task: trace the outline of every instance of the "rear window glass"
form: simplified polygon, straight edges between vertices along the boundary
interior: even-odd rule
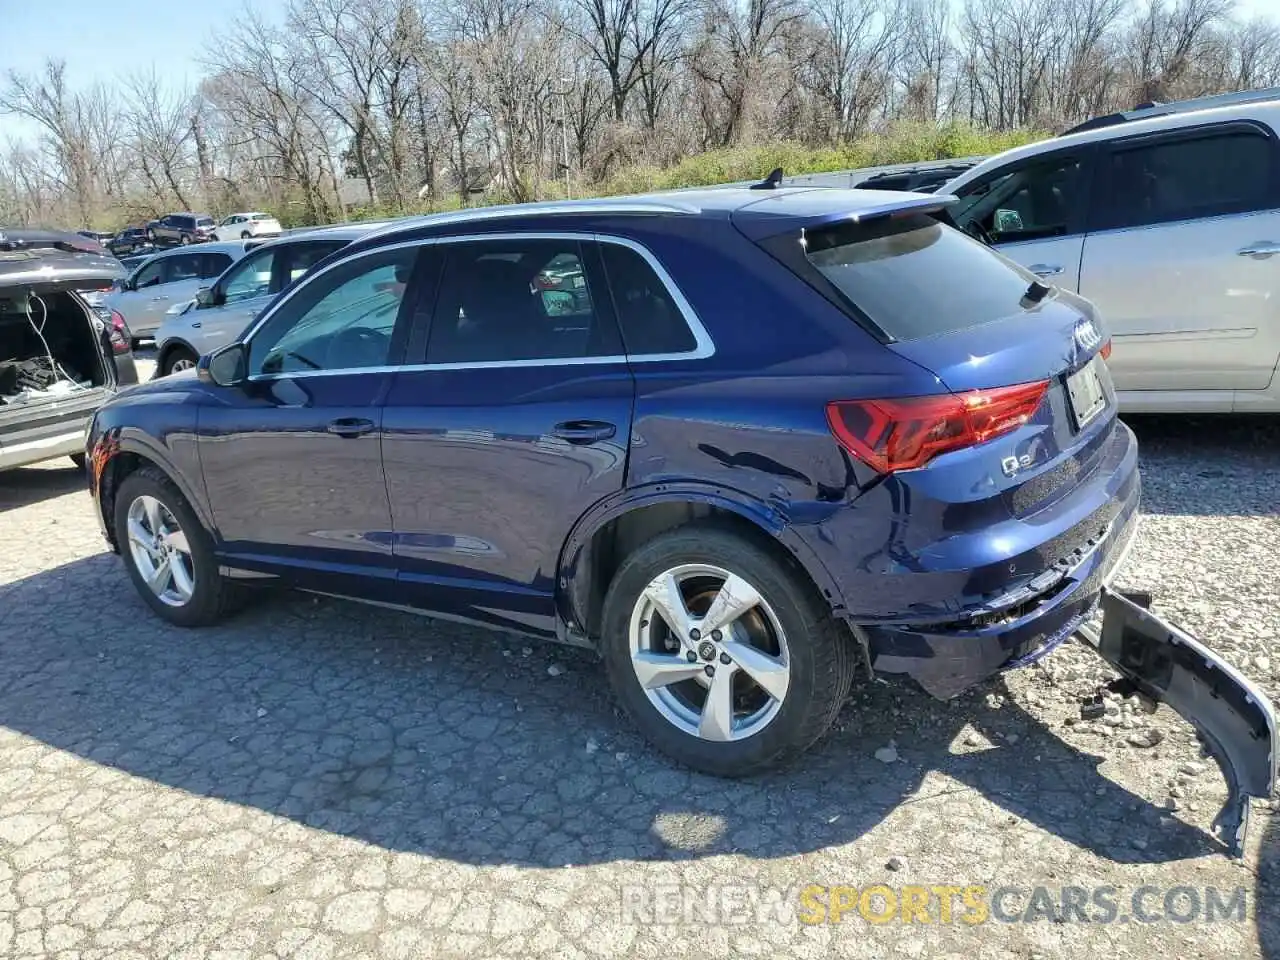
[[[261,221],[269,219],[269,215],[260,213],[256,213],[251,215],[250,219],[254,221]]]
[[[956,331],[1021,312],[1021,301],[1034,278],[969,237],[924,215],[864,224],[844,224],[805,232],[807,259],[846,299],[891,337],[898,340],[916,339]]]
[[[209,226],[214,224],[213,219],[208,217],[202,217],[198,218],[196,222],[198,226]]]

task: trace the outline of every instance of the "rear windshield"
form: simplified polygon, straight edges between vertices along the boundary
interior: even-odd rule
[[[807,262],[887,335],[899,341],[952,332],[1015,314],[1034,277],[1009,263],[980,243],[924,214],[863,224],[844,224],[805,231]]]
[[[196,225],[201,226],[213,225],[214,222],[212,218],[208,217],[201,217],[196,219]]]
[[[250,219],[256,221],[260,221],[269,219],[269,215],[261,213],[252,214]]]

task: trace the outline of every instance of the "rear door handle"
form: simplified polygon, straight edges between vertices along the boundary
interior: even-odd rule
[[[161,301],[170,299],[170,297],[166,295],[159,295],[151,298],[152,301]]]
[[[1031,265],[1028,269],[1039,277],[1057,276],[1064,272],[1064,267],[1060,265],[1039,263]]]
[[[609,439],[616,434],[616,425],[607,422],[592,420],[576,420],[558,423],[552,431],[555,436],[572,444],[585,445]]]
[[[1280,243],[1268,241],[1263,241],[1251,244],[1237,251],[1237,255],[1246,256],[1256,259],[1266,259],[1280,252]]]
[[[346,438],[355,438],[373,432],[377,425],[371,420],[359,418],[340,418],[328,423],[327,432]]]

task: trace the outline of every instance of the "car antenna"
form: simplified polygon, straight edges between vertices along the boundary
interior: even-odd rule
[[[770,190],[775,189],[780,185],[783,178],[783,170],[780,166],[772,170],[764,180],[751,186],[750,189],[757,190]]]

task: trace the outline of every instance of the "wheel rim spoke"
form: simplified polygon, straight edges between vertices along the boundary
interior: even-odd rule
[[[785,697],[789,684],[789,669],[786,664],[748,644],[733,642],[727,642],[721,647],[739,667],[773,699],[780,701]]]
[[[171,556],[166,564],[169,570],[173,588],[181,597],[184,601],[190,598],[194,589],[194,582],[189,572],[184,558],[179,556]]]
[[[158,596],[162,595],[171,583],[172,572],[169,560],[165,557],[156,562],[155,566],[150,575],[146,577],[149,588]]]
[[[731,574],[724,582],[711,604],[700,626],[703,633],[707,634],[714,630],[723,629],[761,602],[761,597],[754,587],[738,576]]]
[[[681,657],[657,653],[650,651],[638,651],[633,654],[633,666],[642,686],[647,689],[655,689],[686,680],[693,679],[703,674],[704,665],[697,662],[691,663]]]
[[[727,741],[732,738],[733,724],[732,671],[721,669],[715,674],[709,687],[703,707],[699,727],[699,735],[705,739],[716,741]]]
[[[131,542],[148,553],[150,552],[152,537],[140,520],[130,516],[127,522],[129,538]]]
[[[678,582],[673,574],[668,572],[651,581],[644,594],[654,605],[673,633],[683,641],[687,639],[692,626],[692,619],[685,604]]]
[[[182,554],[186,555],[190,555],[190,549],[185,532],[178,527],[165,533],[162,541],[172,547]]]
[[[143,501],[143,505],[147,521],[147,525],[153,535],[159,535],[161,531],[161,526],[160,505],[159,501],[151,497],[146,497]]]

